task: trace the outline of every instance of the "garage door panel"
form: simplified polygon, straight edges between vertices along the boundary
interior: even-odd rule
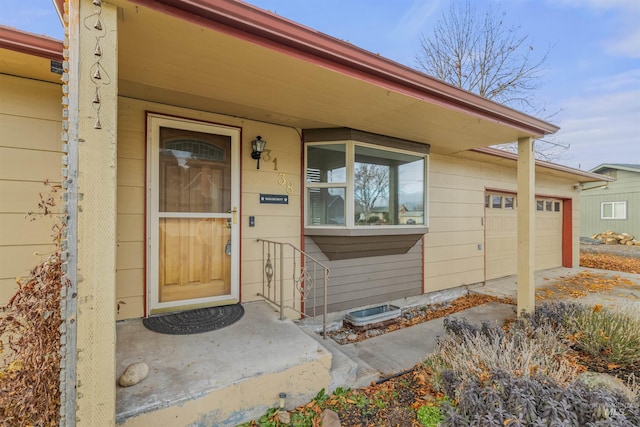
[[[505,209],[505,203],[495,205],[493,202],[498,195],[491,194],[488,200],[493,201],[490,205],[485,206],[485,276],[486,280],[517,274],[517,210],[510,207]],[[554,199],[539,199],[543,201],[541,205],[543,210],[536,212],[536,223],[535,266],[536,270],[558,267],[562,265],[562,214],[561,210],[562,202]]]

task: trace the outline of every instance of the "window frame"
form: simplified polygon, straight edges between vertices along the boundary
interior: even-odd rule
[[[429,185],[428,181],[429,167],[429,154],[410,150],[354,140],[329,140],[323,141],[304,142],[304,172],[303,176],[304,190],[304,223],[305,233],[331,234],[332,231],[346,231],[350,234],[360,234],[356,231],[361,230],[363,234],[413,234],[428,231],[429,221],[428,201],[429,197]],[[423,171],[423,224],[409,224],[355,225],[355,154],[357,146],[370,148],[382,151],[409,155],[423,159],[424,164]],[[317,183],[309,182],[307,174],[309,157],[308,152],[308,147],[332,145],[345,144],[345,182],[323,182]],[[310,188],[345,188],[345,225],[331,224],[309,224]]]
[[[627,220],[627,201],[607,201],[601,202],[600,211],[600,220]],[[619,204],[623,206],[623,217],[616,217],[615,214],[616,212],[615,205]],[[611,209],[612,215],[611,217],[605,217],[604,209],[605,205],[611,205]]]

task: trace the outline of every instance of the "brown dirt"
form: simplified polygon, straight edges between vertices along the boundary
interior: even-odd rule
[[[631,258],[640,258],[640,246],[612,245],[597,244],[597,245],[582,243],[580,247],[581,254],[607,254],[620,257]]]

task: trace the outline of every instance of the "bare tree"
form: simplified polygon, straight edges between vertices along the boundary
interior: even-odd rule
[[[532,38],[518,34],[519,27],[507,27],[504,21],[505,12],[496,13],[490,7],[485,11],[480,11],[468,0],[464,3],[453,0],[448,10],[436,24],[431,38],[422,34],[420,38],[420,47],[417,57],[418,66],[427,73],[446,82],[502,104],[536,113],[540,113],[534,93],[541,85],[549,50],[536,58]]]
[[[378,201],[387,200],[389,192],[389,166],[363,163],[357,163],[354,173],[354,194],[355,200],[363,212],[366,221],[369,217],[372,210]]]
[[[537,57],[532,38],[528,36],[519,34],[520,27],[506,26],[504,19],[506,12],[496,12],[490,8],[484,11],[478,11],[473,3],[468,0],[464,2],[451,0],[449,8],[435,25],[431,38],[422,34],[420,38],[420,47],[416,57],[419,68],[429,74],[453,85],[475,93],[483,97],[549,120],[558,113],[548,113],[546,103],[537,98],[535,92],[541,87],[546,70],[545,66],[549,56],[550,47]],[[545,145],[536,144],[536,157],[552,161],[561,158],[570,146],[541,140]],[[513,144],[503,144],[495,147],[512,152],[517,152],[517,146]]]

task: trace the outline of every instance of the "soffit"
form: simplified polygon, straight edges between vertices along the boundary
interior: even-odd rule
[[[62,42],[48,37],[25,32],[11,27],[0,26],[0,73],[50,82],[61,83],[61,75],[51,71],[52,60],[61,65],[63,47]]]
[[[51,71],[51,59],[44,58],[12,50],[0,48],[0,73],[49,82],[61,84],[61,75]]]
[[[126,96],[300,128],[345,127],[431,144],[432,152],[444,154],[511,141],[531,134],[516,128],[413,95],[388,89],[361,78],[355,78],[295,56],[216,31],[203,25],[194,24],[129,2],[116,0],[119,10],[118,28],[119,94]]]

